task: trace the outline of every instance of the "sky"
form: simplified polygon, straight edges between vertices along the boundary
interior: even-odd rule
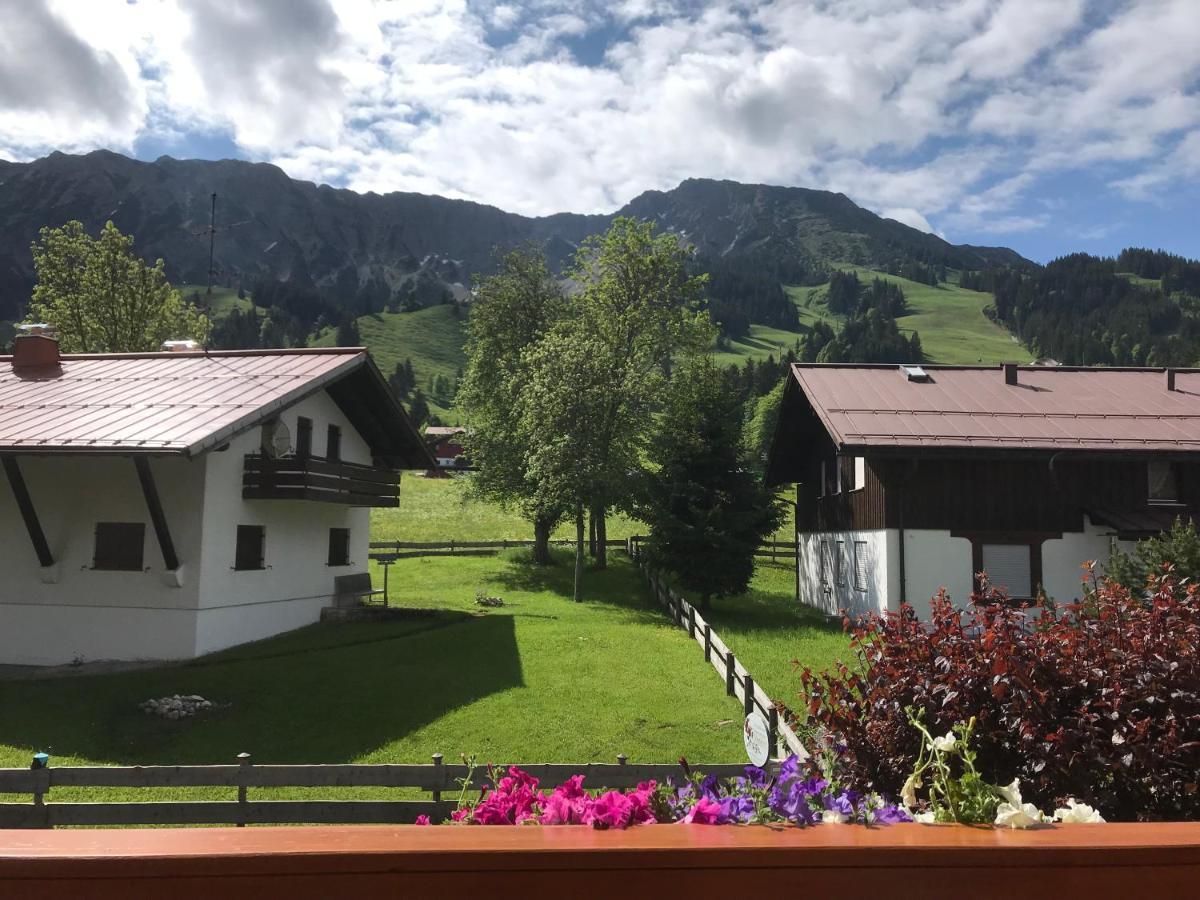
[[[726,0],[392,0],[0,0],[0,158],[19,160],[104,148],[140,158],[238,158],[275,163],[293,177],[364,191],[413,191],[469,199],[525,214],[613,211],[643,191],[670,189],[688,176],[831,189],[878,213],[960,243],[1006,245],[1039,262],[1076,250],[1109,255],[1126,246],[1153,246],[1200,258],[1200,0]]]

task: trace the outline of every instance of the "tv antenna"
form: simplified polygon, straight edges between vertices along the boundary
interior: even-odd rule
[[[247,224],[252,220],[246,220],[218,227],[216,221],[217,192],[212,192],[211,200],[210,225],[206,228],[192,233],[196,236],[208,235],[209,239],[209,253],[207,287],[206,294],[211,296],[214,277],[217,272],[214,266],[215,237],[218,231],[223,231]]]

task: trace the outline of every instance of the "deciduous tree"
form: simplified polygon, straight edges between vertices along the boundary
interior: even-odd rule
[[[76,220],[57,228],[43,228],[32,249],[37,279],[30,304],[29,320],[49,323],[56,328],[61,346],[66,352],[130,352],[159,350],[164,340],[177,339],[207,340],[210,323],[168,283],[161,258],[151,266],[134,253],[133,238],[123,234],[109,221],[96,238],[92,238]]]

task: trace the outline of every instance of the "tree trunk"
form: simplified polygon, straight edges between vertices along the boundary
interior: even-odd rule
[[[576,509],[576,545],[574,587],[574,602],[582,602],[582,579],[584,564],[584,544],[585,534],[584,511],[581,503]]]
[[[589,511],[589,521],[588,552],[591,557],[595,558],[597,554],[597,521],[595,507]]]
[[[552,528],[551,520],[547,517],[536,517],[534,523],[535,536],[532,556],[534,563],[541,565],[550,565],[552,561],[549,544]]]
[[[595,512],[596,535],[596,550],[594,554],[596,568],[602,570],[607,568],[606,519],[606,510],[605,506],[599,506]]]

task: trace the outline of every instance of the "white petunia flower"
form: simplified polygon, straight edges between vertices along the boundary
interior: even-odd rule
[[[1026,803],[1019,806],[1003,801],[998,807],[994,824],[998,826],[1006,826],[1012,828],[1027,828],[1047,821],[1044,816],[1033,803]]]
[[[957,744],[957,740],[952,732],[948,732],[945,736],[932,739],[932,746],[935,751],[946,752],[950,752],[954,750]]]
[[[835,810],[827,809],[822,812],[822,822],[826,824],[842,824],[846,822],[849,817]]]
[[[934,824],[936,821],[935,813],[931,811],[927,811],[913,814],[913,819],[915,823],[930,824]]]
[[[908,777],[901,790],[900,795],[902,803],[910,810],[917,804],[916,789],[922,786],[921,779],[914,774]]]
[[[1006,786],[997,786],[996,789],[1005,803],[1015,807],[1020,807],[1023,803],[1020,790],[1019,779],[1014,779],[1010,785]]]
[[[1077,802],[1074,798],[1068,798],[1067,807],[1055,809],[1054,818],[1063,823],[1102,823],[1106,821],[1099,812],[1089,805]]]

